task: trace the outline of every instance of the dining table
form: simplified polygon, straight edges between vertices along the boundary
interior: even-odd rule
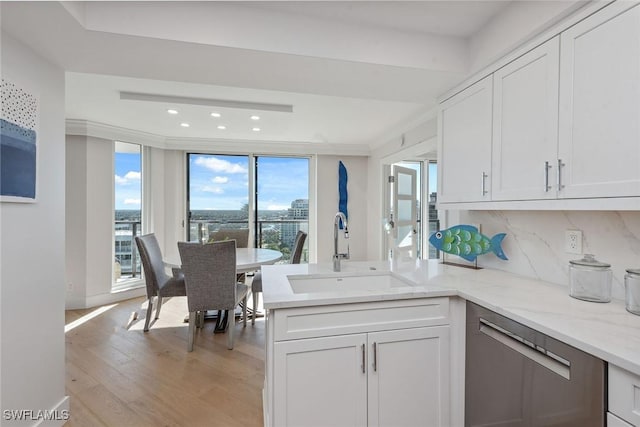
[[[262,248],[236,248],[236,273],[247,273],[256,271],[260,269],[262,265],[271,265],[282,259],[283,255],[280,251]],[[216,319],[215,332],[224,332],[226,328],[228,312],[221,316],[213,311],[205,313],[205,319]],[[166,267],[171,268],[180,268],[182,263],[170,258],[164,262]],[[188,314],[185,319],[188,323]],[[248,312],[251,310],[247,307]]]

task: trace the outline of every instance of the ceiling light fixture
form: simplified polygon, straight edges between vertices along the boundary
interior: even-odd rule
[[[257,127],[255,127],[251,129],[255,132],[259,132],[261,129]]]
[[[254,116],[251,116],[251,119],[255,121],[260,120],[260,117],[256,115],[252,115]]]
[[[220,125],[216,127],[218,128],[216,129],[225,130],[226,128],[226,126],[222,125]]]
[[[178,111],[174,109],[169,109],[168,108],[167,113],[173,115],[177,115],[178,113]]]
[[[272,111],[293,113],[293,106],[288,104],[261,103],[233,100],[228,100],[201,98],[184,97],[178,96],[150,94],[145,93],[127,92],[122,91],[120,94],[120,100],[128,100],[154,102],[159,102],[173,104],[182,104],[229,108],[248,109],[256,111]]]
[[[216,112],[212,112],[211,115],[212,117],[217,118],[221,117],[221,114]]]
[[[180,126],[185,127],[185,128],[190,127],[190,124],[188,123],[180,123]]]

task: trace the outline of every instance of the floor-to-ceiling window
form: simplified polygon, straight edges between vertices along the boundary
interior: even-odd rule
[[[209,234],[221,228],[251,228],[253,239],[251,246],[276,249],[283,253],[283,262],[288,262],[296,235],[299,230],[309,233],[309,189],[310,159],[306,157],[295,157],[251,155],[223,155],[190,153],[187,157],[188,165],[188,191],[189,241],[209,241]],[[305,246],[302,261],[308,261],[308,252]]]
[[[255,246],[265,248],[276,249],[282,252],[284,261],[289,260],[297,232],[302,231],[309,233],[309,158],[289,157],[255,156],[255,178],[256,182],[255,207]],[[308,262],[308,251],[305,246],[302,256],[302,262]]]
[[[199,154],[189,153],[188,158],[188,193],[189,241],[209,241],[209,234],[222,228],[249,228],[249,156]]]
[[[141,267],[139,255],[135,244],[134,237],[141,234],[142,222],[142,154],[140,145],[115,141],[114,155],[114,254],[115,254],[113,275],[114,279],[114,287],[122,286],[126,281],[139,279],[141,275]]]

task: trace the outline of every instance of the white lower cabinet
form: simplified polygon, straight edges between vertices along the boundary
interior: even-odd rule
[[[608,422],[611,416],[615,416],[613,424],[610,422],[607,426],[640,426],[640,376],[634,374],[609,363],[608,370],[608,409],[611,414],[608,414]],[[621,419],[616,421],[615,418]]]
[[[450,331],[448,315],[448,298],[432,298],[422,303],[408,302],[376,303],[346,304],[344,310],[338,305],[319,308],[293,308],[279,316],[272,312],[268,315],[267,336],[267,379],[265,404],[270,406],[265,412],[265,425],[282,427],[329,426],[417,426],[442,427],[450,425],[451,392]],[[288,339],[297,334],[308,336],[312,333],[307,322],[299,319],[309,317],[319,321],[328,314],[345,322],[337,330],[354,333],[329,335],[331,328],[317,326],[316,333],[323,336]],[[383,320],[390,309],[395,313],[394,320]],[[286,323],[286,333],[277,325],[278,321]],[[279,337],[287,339],[269,341],[271,337]]]
[[[278,342],[274,346],[275,353],[274,426],[409,426],[426,425],[435,427],[448,425],[449,389],[449,326],[419,328]]]
[[[448,413],[449,401],[449,326],[421,328],[373,333],[368,335],[369,360],[368,373],[368,426],[446,426],[450,425]]]
[[[364,373],[366,334],[349,335],[278,342],[274,345],[275,376],[274,381],[274,426],[364,426],[367,422],[367,378]]]
[[[607,419],[606,417],[607,423],[607,427],[632,427],[634,426],[630,424],[609,412],[607,412]]]

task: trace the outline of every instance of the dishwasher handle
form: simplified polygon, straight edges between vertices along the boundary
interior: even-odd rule
[[[570,381],[570,362],[555,354],[541,347],[526,343],[524,339],[484,319],[480,318],[479,331],[497,341],[544,367]]]

